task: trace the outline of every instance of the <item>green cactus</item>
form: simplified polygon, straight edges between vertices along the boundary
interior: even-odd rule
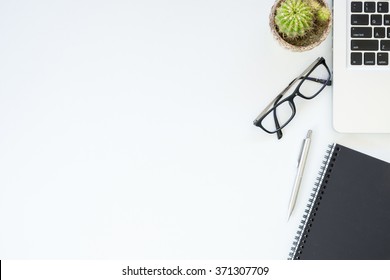
[[[326,21],[330,20],[331,13],[330,10],[325,7],[321,7],[317,12],[317,15],[316,16],[319,21],[324,22],[328,22]]]
[[[311,7],[308,2],[301,0],[285,0],[276,11],[275,22],[278,27],[280,33],[284,34],[287,38],[294,38],[304,36],[307,32],[313,28],[315,16]]]
[[[326,7],[322,5],[317,1],[319,0],[306,0],[310,6],[311,6],[317,20],[321,22],[327,22],[330,18],[331,14],[330,10]]]
[[[320,3],[316,0],[307,0],[308,4],[312,7],[312,10],[317,11],[322,7]]]

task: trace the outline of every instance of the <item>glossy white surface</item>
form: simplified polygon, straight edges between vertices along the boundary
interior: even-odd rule
[[[312,101],[297,100],[297,115],[284,131],[284,137],[281,141],[252,125],[252,121],[270,100],[318,56],[324,56],[332,68],[331,36],[316,49],[303,53],[293,53],[280,47],[272,37],[268,24],[268,17],[273,1],[233,0],[182,1],[176,0],[114,1],[19,1],[0,2],[0,258],[47,259],[286,259],[328,143],[335,141],[386,160],[390,162],[390,134],[338,134],[332,127],[332,90],[328,88]],[[295,210],[288,223],[286,218],[289,197],[294,180],[300,145],[309,128],[313,130],[311,148]]]

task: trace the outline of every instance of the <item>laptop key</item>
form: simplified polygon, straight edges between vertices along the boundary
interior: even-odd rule
[[[352,15],[351,16],[351,25],[368,25],[369,23],[369,16],[366,14],[354,14]]]
[[[373,52],[367,52],[365,53],[364,54],[364,64],[367,65],[375,65],[375,53]]]
[[[362,53],[358,52],[352,52],[351,55],[351,65],[362,65]]]
[[[375,51],[379,49],[379,40],[351,40],[351,50],[371,51]]]
[[[372,36],[372,27],[351,27],[351,37],[356,38],[371,38]]]
[[[372,28],[370,27],[351,27],[351,37],[356,38],[371,38],[372,36]]]
[[[380,49],[380,50],[385,51],[390,51],[390,40],[381,40]]]
[[[388,13],[389,9],[389,3],[387,2],[378,2],[377,5],[377,12],[380,13]]]
[[[374,30],[374,37],[377,38],[385,38],[386,34],[386,30],[385,27],[375,27]]]
[[[390,15],[384,15],[384,25],[390,25]]]
[[[387,38],[390,38],[390,27],[387,27]]]
[[[363,5],[362,4],[364,3],[356,1],[352,1],[351,4],[351,12],[362,12],[363,8],[362,10]]]
[[[377,65],[387,65],[389,64],[388,57],[388,53],[377,53]]]
[[[373,2],[365,2],[364,5],[364,12],[369,13],[374,13],[375,11],[375,4],[377,3]]]
[[[371,25],[382,25],[382,15],[374,14],[376,15],[371,15]]]

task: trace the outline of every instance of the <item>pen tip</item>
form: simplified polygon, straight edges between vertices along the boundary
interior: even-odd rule
[[[310,138],[312,133],[312,130],[308,130],[307,134],[307,138]]]

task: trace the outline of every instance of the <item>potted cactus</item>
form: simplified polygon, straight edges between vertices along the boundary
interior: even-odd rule
[[[282,46],[295,51],[304,51],[309,50],[319,45],[328,35],[331,29],[331,12],[327,4],[324,0],[277,0],[272,8],[270,18],[270,24],[273,35]]]

